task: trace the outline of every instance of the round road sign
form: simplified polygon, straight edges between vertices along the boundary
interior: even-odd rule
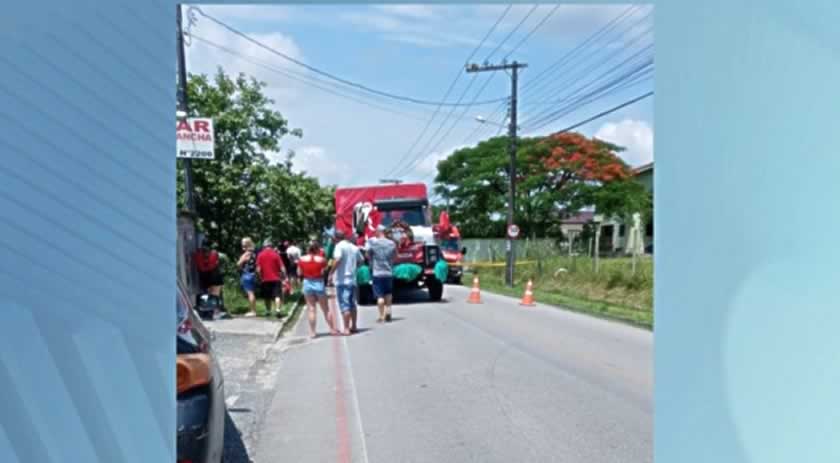
[[[507,233],[508,231],[508,236],[513,239],[517,238],[519,235],[520,231],[519,227],[515,224],[512,224],[508,226]]]

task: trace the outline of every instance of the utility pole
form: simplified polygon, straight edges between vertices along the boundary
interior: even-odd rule
[[[182,5],[177,3],[177,47],[178,69],[178,109],[185,119],[188,115],[187,84],[187,74],[185,66],[185,56],[183,31],[182,22]],[[184,176],[186,207],[190,213],[195,213],[192,168],[191,159],[187,158],[183,159],[184,167]]]
[[[519,69],[525,68],[528,64],[515,62],[509,63],[504,62],[498,65],[485,64],[481,66],[474,64],[468,65],[466,69],[467,73],[507,70],[511,71],[511,86],[509,135],[510,141],[509,192],[507,226],[514,225],[515,197],[516,161],[517,139],[517,101],[518,73]],[[506,231],[507,243],[506,254],[507,254],[505,282],[508,287],[512,287],[514,279],[515,251],[512,239]]]

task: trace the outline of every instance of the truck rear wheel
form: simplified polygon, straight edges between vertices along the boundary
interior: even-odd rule
[[[430,280],[426,282],[427,288],[428,286],[429,297],[432,302],[437,302],[441,300],[443,292],[443,284],[435,278],[431,278]]]

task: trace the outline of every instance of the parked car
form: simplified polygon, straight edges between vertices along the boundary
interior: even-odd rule
[[[177,313],[177,443],[177,463],[222,463],[226,412],[223,375],[211,345],[212,335],[202,323],[183,285],[179,281],[176,301]]]

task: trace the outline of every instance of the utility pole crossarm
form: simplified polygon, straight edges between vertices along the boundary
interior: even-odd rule
[[[515,62],[504,64],[493,65],[487,64],[482,65],[474,64],[470,64],[466,66],[466,72],[470,73],[479,72],[493,71],[506,70],[518,68],[519,69],[527,67],[527,64],[523,63],[519,63],[514,61]]]

